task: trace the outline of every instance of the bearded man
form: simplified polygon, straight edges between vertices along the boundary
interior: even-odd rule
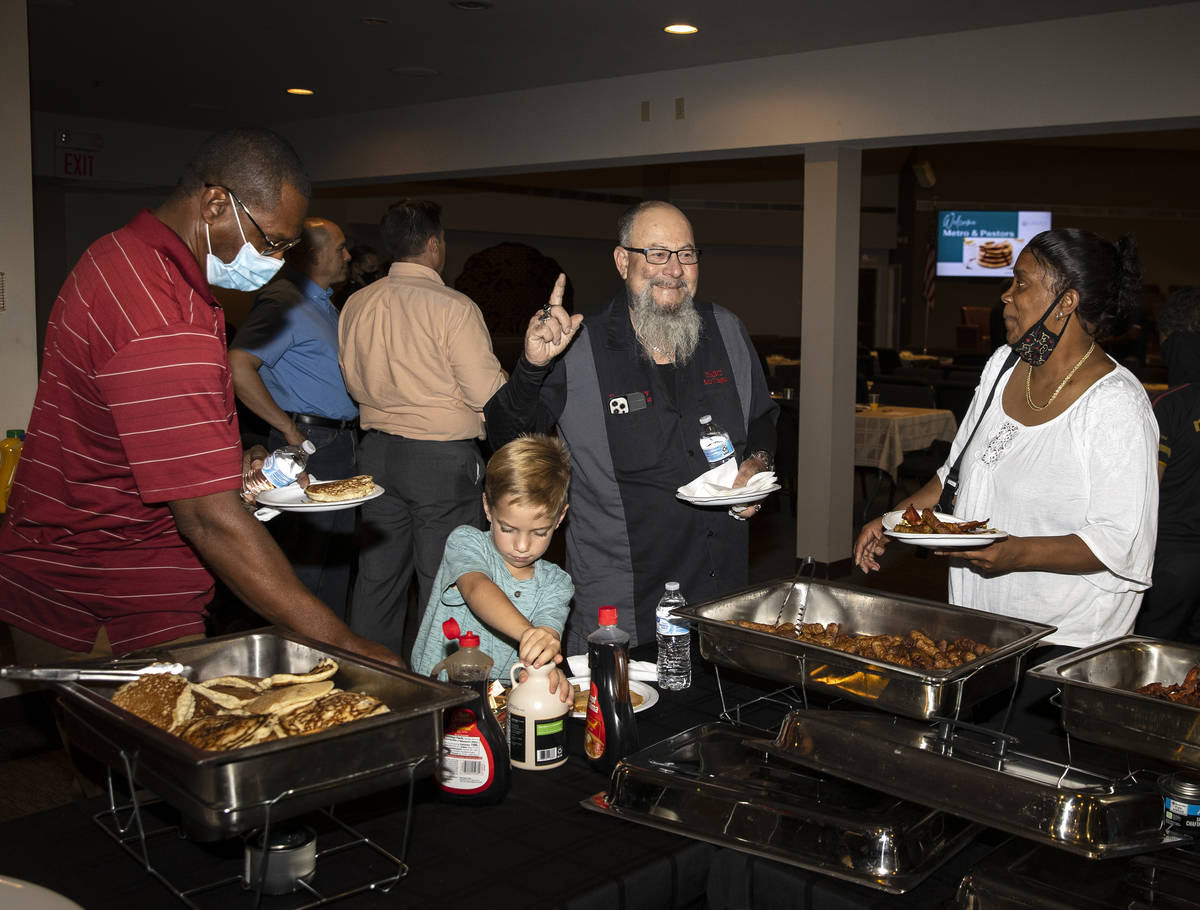
[[[525,336],[524,351],[509,380],[485,407],[490,445],[498,447],[523,432],[545,432],[555,425],[572,458],[571,507],[566,527],[567,565],[577,591],[567,626],[568,654],[586,651],[586,636],[597,627],[597,607],[615,603],[619,622],[634,645],[654,640],[655,608],[667,580],[678,580],[686,597],[694,602],[729,593],[747,585],[748,539],[746,520],[760,511],[755,505],[735,513],[693,506],[676,498],[676,490],[709,468],[700,444],[700,417],[707,415],[728,432],[741,461],[736,487],[773,464],[778,407],[770,398],[758,357],[741,322],[728,309],[693,298],[698,284],[700,250],[695,246],[691,224],[680,209],[652,200],[632,208],[620,217],[614,261],[626,288],[605,307],[586,318],[570,315],[560,306],[565,279],[560,276],[546,313],[533,317]]]

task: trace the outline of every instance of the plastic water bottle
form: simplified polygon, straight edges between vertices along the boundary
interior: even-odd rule
[[[294,482],[304,470],[309,456],[316,451],[316,446],[306,438],[300,446],[285,445],[277,449],[269,455],[260,468],[256,469],[244,483],[244,492],[255,495],[273,489],[285,487]]]
[[[688,688],[691,682],[691,671],[690,630],[686,626],[678,624],[670,615],[672,610],[687,605],[680,591],[678,582],[670,581],[665,583],[665,591],[656,608],[657,676],[659,687],[670,690],[680,690]]]
[[[713,421],[711,415],[704,415],[699,420],[701,425],[700,444],[711,469],[725,463],[735,457],[734,448],[729,434]]]

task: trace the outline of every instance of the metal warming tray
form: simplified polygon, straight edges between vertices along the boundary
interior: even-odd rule
[[[771,752],[822,774],[831,774],[1019,836],[1092,859],[1132,855],[1192,841],[1190,837],[1162,830],[1163,803],[1153,774],[1141,779],[1131,772],[1119,777],[1061,764],[1016,751],[1012,737],[969,725],[927,724],[865,712],[794,710],[788,715]]]
[[[607,793],[600,793],[583,802],[585,808],[889,892],[901,893],[917,885],[981,831],[972,823],[847,782],[801,770],[764,752],[758,732],[724,723],[711,723],[688,730],[623,760],[614,771]]]
[[[1000,615],[818,580],[786,579],[747,589],[737,594],[677,609],[674,614],[687,618],[699,634],[701,654],[713,662],[831,696],[847,698],[889,712],[922,719],[938,716],[958,716],[959,709],[1012,686],[1018,680],[1020,657],[1039,640],[1056,630],[1053,626],[1009,618]],[[773,624],[792,587],[794,591],[782,618],[782,622],[839,623],[846,632],[871,635],[902,634],[917,628],[934,640],[969,637],[994,649],[983,658],[949,671],[922,671],[885,663],[735,625],[739,619]]]
[[[390,787],[432,772],[442,735],[442,709],[469,700],[469,691],[421,677],[280,630],[270,629],[214,638],[160,652],[163,659],[189,665],[195,680],[230,674],[266,676],[279,672],[305,672],[322,657],[333,657],[340,667],[333,681],[337,687],[372,694],[388,704],[390,712],[316,734],[290,738],[226,752],[202,751],[110,703],[116,684],[83,685],[72,681],[55,684],[61,695],[61,723],[65,739],[157,794],[180,811],[190,834],[200,840],[217,840],[263,824],[265,819],[280,820]]]
[[[1132,690],[1152,682],[1181,684],[1190,669],[1200,664],[1200,647],[1135,636],[1127,636],[1079,650],[1031,669],[1030,674],[1061,687],[1062,726],[1070,733],[1086,741],[1200,770],[1200,709],[1140,694]]]
[[[1098,864],[1018,839],[1009,840],[969,870],[960,883],[954,905],[955,910],[1150,910],[1155,907],[1164,910],[1200,910],[1200,856],[1181,848]]]

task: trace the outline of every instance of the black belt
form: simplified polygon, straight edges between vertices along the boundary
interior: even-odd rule
[[[288,415],[296,425],[300,424],[337,429],[358,429],[358,418],[340,420],[314,415],[299,413],[292,413]]]

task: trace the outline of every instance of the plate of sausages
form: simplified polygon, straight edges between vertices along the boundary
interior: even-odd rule
[[[933,549],[956,548],[978,548],[1008,537],[1008,533],[988,526],[988,519],[974,520],[926,509],[919,512],[910,505],[906,510],[885,513],[882,520],[885,536],[917,546]]]

